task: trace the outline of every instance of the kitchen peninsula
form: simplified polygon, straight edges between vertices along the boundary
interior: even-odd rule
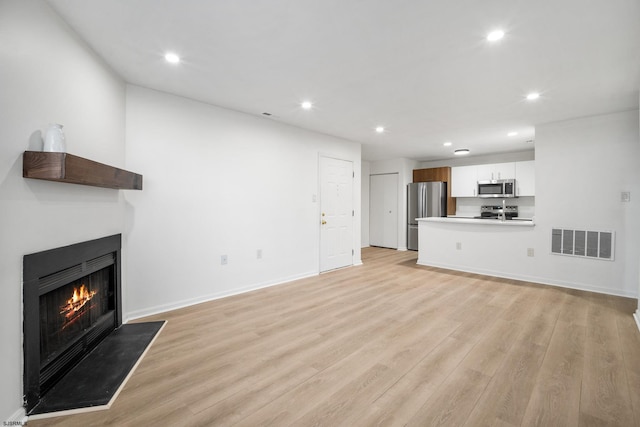
[[[535,275],[534,251],[535,246],[534,221],[518,219],[513,220],[479,219],[467,217],[430,217],[418,219],[419,227],[419,243],[418,264],[422,265],[522,280],[531,280]]]

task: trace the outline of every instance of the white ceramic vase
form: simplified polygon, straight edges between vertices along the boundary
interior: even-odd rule
[[[46,132],[44,144],[43,151],[48,152],[66,152],[65,137],[62,128],[63,126],[59,124],[50,124]]]

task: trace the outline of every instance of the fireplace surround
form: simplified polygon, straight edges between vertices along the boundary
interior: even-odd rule
[[[107,336],[122,324],[121,279],[121,234],[110,236],[23,256],[23,267],[24,401],[28,414],[54,385]]]

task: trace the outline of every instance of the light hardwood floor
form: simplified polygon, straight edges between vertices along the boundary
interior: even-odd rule
[[[640,334],[632,317],[636,300],[417,266],[416,253],[369,248],[363,250],[363,266],[348,268],[291,283],[189,307],[142,320],[168,319],[167,325],[110,410],[30,422],[28,426],[163,426],[263,426],[404,426],[640,426]]]

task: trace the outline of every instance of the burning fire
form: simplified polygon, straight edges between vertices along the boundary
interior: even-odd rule
[[[78,290],[78,288],[74,288],[73,295],[67,302],[67,304],[61,307],[60,314],[64,315],[66,320],[63,329],[84,314],[83,308],[97,293],[95,290],[89,291],[83,283]]]

